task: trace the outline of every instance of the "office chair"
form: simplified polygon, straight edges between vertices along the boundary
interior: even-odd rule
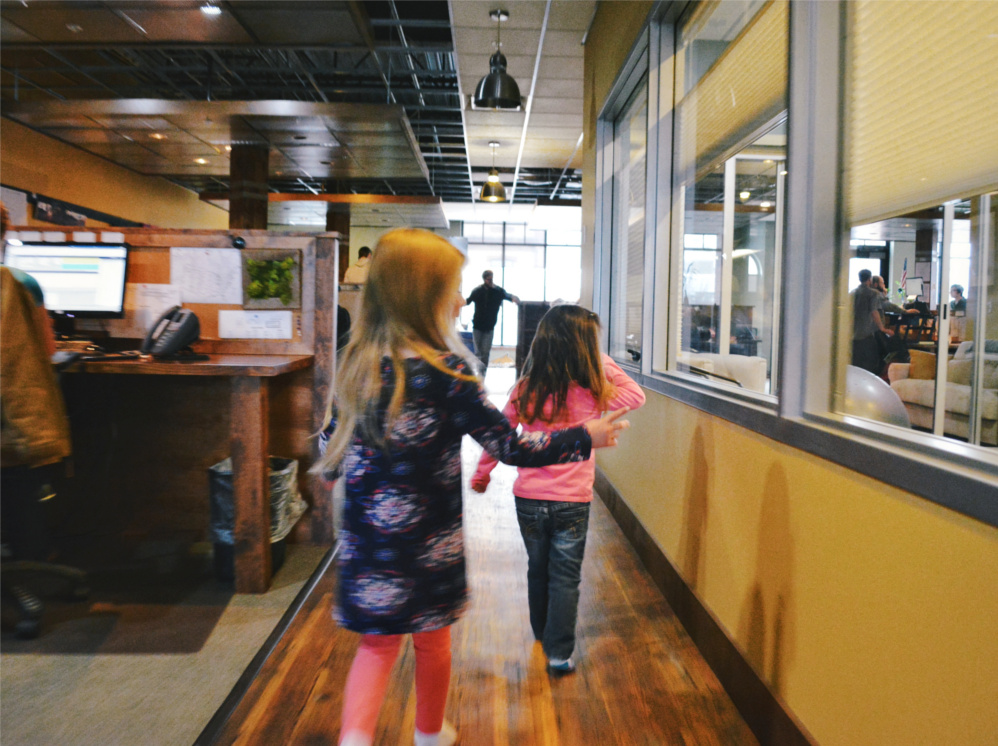
[[[68,599],[76,601],[86,599],[90,593],[86,573],[80,569],[34,558],[44,556],[48,545],[43,502],[54,496],[52,469],[30,469],[16,467],[3,470],[4,537],[0,567],[0,589],[5,600],[13,601],[16,606],[17,620],[14,626],[16,636],[23,639],[33,639],[39,635],[44,607],[41,597],[43,588],[47,596],[54,582],[57,590]]]
[[[33,468],[24,465],[10,466],[0,469],[0,505],[3,513],[3,536],[0,545],[0,590],[5,601],[12,601],[16,607],[17,620],[14,626],[16,636],[23,639],[33,639],[39,635],[44,608],[38,588],[48,589],[54,581],[70,600],[82,600],[90,596],[86,572],[69,566],[43,561],[49,545],[44,502],[53,497],[56,471],[60,467],[57,463]],[[57,374],[73,363],[79,357],[78,353],[56,353],[51,361]]]

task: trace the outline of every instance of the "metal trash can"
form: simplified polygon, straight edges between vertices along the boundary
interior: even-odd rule
[[[234,579],[234,508],[232,458],[227,458],[209,468],[210,512],[210,532],[214,547],[214,568],[217,580],[231,583]],[[286,551],[285,539],[307,507],[298,490],[298,462],[293,459],[270,456],[269,461],[271,516],[271,553],[273,571],[278,570],[283,563]]]

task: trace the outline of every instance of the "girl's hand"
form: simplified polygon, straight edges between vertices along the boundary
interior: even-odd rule
[[[629,427],[629,421],[618,419],[628,412],[629,408],[625,408],[605,413],[600,419],[587,421],[585,425],[591,436],[593,448],[612,447],[617,445],[617,436],[620,431]]]
[[[475,475],[472,479],[471,484],[473,491],[480,493],[484,493],[486,490],[490,482],[490,475],[486,474],[482,475]]]

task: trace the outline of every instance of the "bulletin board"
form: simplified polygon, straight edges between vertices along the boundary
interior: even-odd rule
[[[131,247],[126,283],[125,319],[77,320],[77,329],[105,332],[111,338],[142,339],[164,310],[179,304],[197,314],[200,324],[200,339],[192,345],[195,352],[249,354],[309,354],[315,351],[316,234],[288,234],[246,230],[236,232],[150,229],[142,228],[117,231]]]

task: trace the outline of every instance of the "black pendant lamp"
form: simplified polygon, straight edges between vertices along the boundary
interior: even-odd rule
[[[480,108],[510,110],[519,110],[521,106],[521,98],[518,86],[515,80],[506,72],[507,62],[501,51],[501,22],[509,18],[508,12],[498,8],[490,13],[490,18],[497,20],[497,45],[496,52],[490,57],[490,73],[482,78],[477,86],[473,99],[473,108]]]
[[[505,189],[499,178],[499,174],[495,166],[495,151],[500,143],[492,141],[488,144],[492,150],[492,167],[483,186],[480,199],[486,202],[497,203],[506,201],[506,194]]]

